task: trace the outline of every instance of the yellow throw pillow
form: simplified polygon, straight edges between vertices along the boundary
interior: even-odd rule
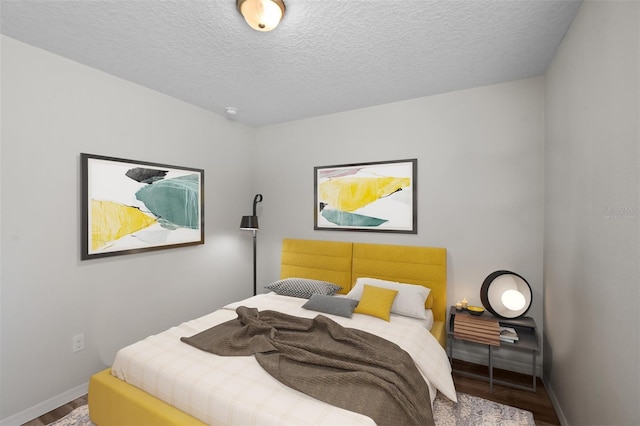
[[[374,286],[364,285],[362,296],[354,312],[368,315],[380,318],[389,321],[391,308],[398,291]]]

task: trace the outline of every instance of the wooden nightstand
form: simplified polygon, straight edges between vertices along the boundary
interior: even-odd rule
[[[523,317],[515,319],[504,319],[496,317],[485,311],[481,316],[471,315],[467,310],[457,311],[455,306],[451,306],[449,313],[448,350],[449,360],[453,361],[453,345],[456,340],[463,340],[488,346],[488,356],[489,378],[465,372],[456,372],[458,373],[489,381],[491,392],[494,383],[535,392],[536,388],[536,355],[539,349],[539,339],[535,322],[532,317]],[[493,367],[492,350],[493,346],[526,351],[530,351],[532,355],[532,387],[526,387],[505,381],[495,380],[493,376]],[[513,343],[499,341],[496,345],[493,325],[496,321],[500,326],[515,328],[519,339]],[[456,316],[460,316],[458,322],[464,325],[465,330],[457,333],[455,329]],[[484,331],[476,333],[472,332],[476,323],[477,329]]]

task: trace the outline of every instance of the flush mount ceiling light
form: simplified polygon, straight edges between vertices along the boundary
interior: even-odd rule
[[[258,31],[270,31],[277,27],[285,12],[286,7],[282,0],[236,0],[236,5],[238,10],[242,15],[250,27]]]

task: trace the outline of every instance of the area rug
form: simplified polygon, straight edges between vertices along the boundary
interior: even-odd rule
[[[64,417],[60,419],[49,424],[48,426],[95,426],[95,424],[91,421],[89,416],[88,405],[82,405],[72,411]]]
[[[535,421],[531,412],[470,395],[457,392],[458,403],[454,403],[439,393],[434,403],[433,410],[433,415],[437,426],[464,426],[487,425],[516,426],[535,425]]]
[[[454,403],[439,394],[434,403],[433,414],[437,426],[468,426],[485,425],[516,426],[535,425],[533,416],[531,412],[462,393],[457,393],[458,402]],[[96,426],[90,421],[87,404],[77,408],[61,419],[49,424],[49,426]]]

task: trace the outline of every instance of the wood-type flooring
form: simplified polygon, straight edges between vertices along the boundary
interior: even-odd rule
[[[526,410],[533,413],[536,424],[541,426],[550,425],[560,425],[557,414],[541,379],[537,377],[536,386],[536,392],[516,389],[509,387],[495,384],[491,393],[488,381],[467,377],[455,372],[453,376],[455,385],[457,391]],[[529,375],[494,369],[494,378],[528,387],[532,386],[532,377]],[[488,377],[488,367],[457,360],[454,360],[452,365],[454,369],[469,373],[482,375]]]

